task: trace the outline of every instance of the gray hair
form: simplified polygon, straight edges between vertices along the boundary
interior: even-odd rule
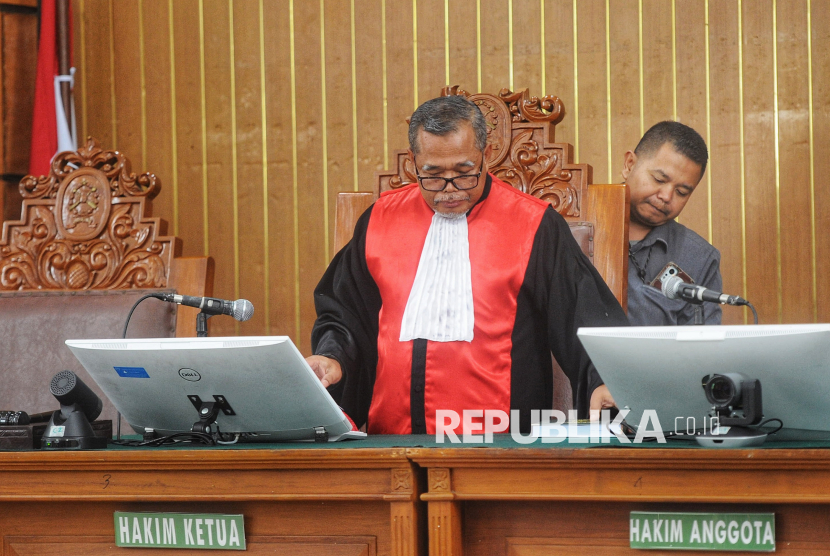
[[[457,131],[460,123],[467,122],[472,125],[475,135],[475,145],[477,150],[483,151],[487,143],[487,124],[481,111],[477,105],[463,96],[454,95],[435,98],[425,102],[417,108],[410,120],[408,135],[411,150],[415,154],[419,154],[418,133],[420,129],[435,135],[442,136]]]

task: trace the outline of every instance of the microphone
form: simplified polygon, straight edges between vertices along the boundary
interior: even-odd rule
[[[51,411],[40,413],[30,415],[24,411],[0,411],[0,426],[28,425],[33,423],[48,422],[55,411]]]
[[[738,296],[732,296],[710,290],[701,286],[684,282],[679,276],[670,276],[662,282],[661,291],[668,299],[682,299],[693,302],[711,302],[736,306],[737,305],[750,305],[746,300]]]
[[[205,297],[196,297],[173,294],[160,294],[156,297],[164,301],[197,308],[207,315],[229,315],[239,321],[246,321],[250,319],[255,311],[253,305],[249,300],[241,299],[234,301],[229,301],[221,299]]]

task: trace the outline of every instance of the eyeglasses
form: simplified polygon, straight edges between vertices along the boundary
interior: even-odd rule
[[[428,191],[439,192],[445,190],[448,184],[452,183],[455,188],[460,191],[472,189],[476,187],[483,170],[484,156],[482,159],[478,173],[474,174],[459,175],[452,178],[436,177],[429,176],[425,177],[420,176],[416,162],[415,167],[416,175],[422,188]]]

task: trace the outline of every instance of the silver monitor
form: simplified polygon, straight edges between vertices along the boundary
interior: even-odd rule
[[[219,411],[216,423],[222,433],[243,433],[248,441],[312,440],[323,428],[332,440],[351,432],[351,423],[331,397],[288,337],[216,337],[212,338],[159,339],[66,340],[66,344],[130,425],[140,434],[149,428],[162,435],[178,432],[189,432],[199,418],[196,400],[207,402],[222,398],[232,411]]]
[[[578,336],[599,373],[612,393],[619,408],[627,407],[631,410],[626,421],[637,426],[644,410],[655,409],[664,432],[674,430],[680,425],[685,428],[692,418],[700,428],[710,408],[701,385],[701,378],[712,373],[742,373],[751,379],[759,379],[762,387],[764,417],[782,419],[785,428],[830,431],[830,324],[805,324],[801,325],[781,325],[579,328]]]

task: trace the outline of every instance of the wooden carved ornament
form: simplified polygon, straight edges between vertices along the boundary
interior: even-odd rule
[[[145,203],[159,192],[160,183],[154,174],[147,173],[137,176],[130,172],[130,161],[117,151],[102,149],[92,137],[85,146],[74,152],[59,153],[52,162],[49,176],[27,176],[21,181],[20,190],[24,200],[22,221],[6,222],[0,240],[0,290],[26,290],[41,289],[66,290],[152,288],[165,286],[170,262],[175,246],[174,238],[159,235],[160,220],[144,217]]]
[[[569,145],[553,143],[555,135],[555,125],[565,117],[565,107],[557,96],[534,97],[526,89],[518,92],[502,89],[498,95],[486,94],[471,94],[456,86],[443,88],[442,96],[460,95],[470,99],[481,109],[488,126],[488,143],[492,148],[488,163],[491,173],[514,188],[548,202],[562,215],[572,220],[582,216],[582,196],[587,191],[586,166],[571,164],[571,150]],[[380,173],[380,191],[395,189],[416,181],[414,169],[405,151],[398,151],[395,173]]]

